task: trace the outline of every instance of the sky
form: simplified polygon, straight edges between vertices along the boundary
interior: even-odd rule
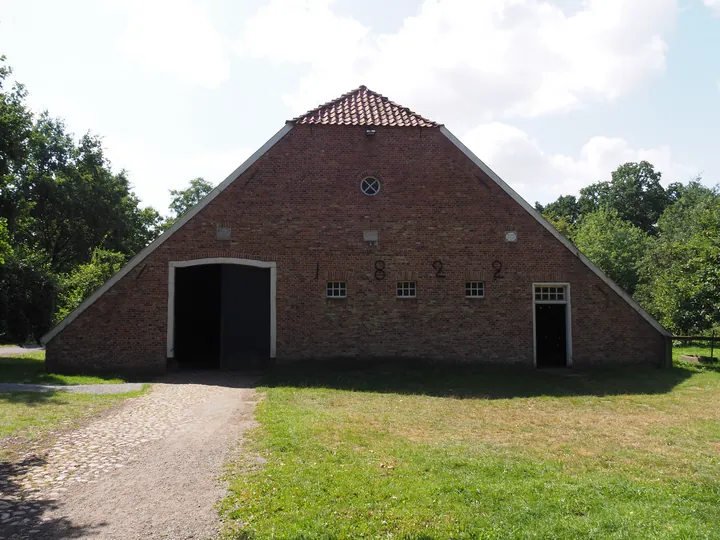
[[[363,84],[430,119],[444,124],[528,201],[546,203],[596,181],[609,180],[611,171],[626,161],[649,160],[663,173],[663,183],[685,182],[699,175],[708,186],[720,180],[720,0],[289,0],[0,0],[0,54],[5,54],[17,80],[27,85],[31,108],[62,118],[77,136],[89,131],[102,136],[106,153],[115,170],[127,169],[133,188],[143,202],[167,214],[170,189],[182,189],[197,175],[217,185],[290,119]]]

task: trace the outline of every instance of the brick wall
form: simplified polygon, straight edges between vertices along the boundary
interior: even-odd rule
[[[364,127],[334,126],[296,126],[245,173],[53,339],[47,346],[48,364],[54,369],[116,369],[161,371],[165,368],[169,261],[224,256],[277,262],[277,359],[388,356],[533,364],[532,282],[567,282],[571,283],[573,365],[622,362],[660,363],[664,354],[664,338],[479,169],[436,128],[378,128],[375,137],[366,137]],[[348,298],[340,300],[324,298],[326,278],[347,280]],[[418,299],[396,299],[395,286],[398,279],[417,280]],[[375,197],[364,196],[359,189],[361,178],[372,174],[382,181],[382,191]],[[465,299],[464,284],[468,279],[485,281],[485,299]],[[232,227],[232,241],[216,241],[216,224],[225,222]],[[363,230],[379,230],[379,245],[370,247],[363,241]],[[374,280],[375,260],[384,260],[386,279]],[[446,278],[437,278],[432,262],[441,260]],[[505,243],[505,231],[518,231],[517,243]],[[501,278],[494,279],[495,260],[502,261]]]

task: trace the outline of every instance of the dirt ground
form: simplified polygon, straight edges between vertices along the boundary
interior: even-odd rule
[[[36,538],[40,539],[85,538],[133,539],[140,538],[204,539],[216,536],[220,525],[215,505],[226,493],[221,477],[224,466],[247,429],[254,425],[252,416],[257,398],[251,378],[225,373],[185,373],[174,375],[154,385],[150,393],[127,401],[112,413],[92,421],[80,429],[62,435],[42,454],[29,454],[0,471],[5,478],[0,499],[0,538]]]

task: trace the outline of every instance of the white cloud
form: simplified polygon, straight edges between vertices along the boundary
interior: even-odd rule
[[[148,71],[174,74],[187,81],[209,88],[215,88],[229,78],[230,71],[228,54],[220,34],[215,30],[205,7],[194,0],[117,0],[112,5],[126,16],[127,22],[118,44],[120,50]]]
[[[705,6],[712,10],[716,15],[720,16],[720,0],[704,0],[704,2]]]
[[[698,173],[695,169],[679,163],[675,160],[669,147],[661,146],[656,148],[638,149],[622,138],[593,137],[580,149],[577,155],[568,155],[548,152],[526,133],[518,128],[500,123],[490,123],[475,128],[462,137],[463,142],[521,195],[531,203],[538,201],[545,203],[552,201],[562,194],[578,194],[581,188],[598,181],[610,180],[610,173],[623,163],[647,160],[663,173],[663,185],[677,181],[685,182]]]
[[[351,18],[336,16],[330,9],[331,0],[307,0],[303,2],[282,0],[273,1],[261,8],[245,25],[243,40],[237,44],[237,49],[240,54],[256,58],[267,58],[275,61],[324,65],[347,62],[346,50],[358,48],[368,34],[370,30]],[[290,41],[291,36],[296,36],[300,39]],[[284,39],[277,39],[281,36],[288,36]]]
[[[192,178],[201,177],[214,185],[219,184],[251,155],[253,150],[245,148],[229,151],[223,151],[170,149],[169,153],[162,153],[163,149],[150,146],[142,141],[108,137],[104,139],[105,154],[111,162],[115,171],[126,168],[134,191],[145,205],[151,205],[163,214],[167,214],[170,197],[168,191],[172,189],[184,189]]]
[[[237,49],[245,56],[301,65],[306,71],[297,89],[286,96],[286,102],[299,113],[363,83],[431,117],[437,112],[445,113],[438,121],[474,123],[512,116],[534,117],[562,111],[596,101],[613,100],[634,90],[665,69],[667,44],[665,40],[674,27],[678,0],[575,0],[570,11],[566,1],[559,5],[548,0],[424,0],[418,14],[407,18],[397,33],[376,35],[351,18],[337,16],[332,10],[334,0],[309,0],[301,4],[295,0],[271,0],[246,23]],[[446,103],[453,103],[453,110],[447,110]]]

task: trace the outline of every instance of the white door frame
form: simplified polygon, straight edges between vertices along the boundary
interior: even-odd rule
[[[566,363],[567,367],[571,367],[573,362],[572,351],[572,333],[571,310],[571,288],[569,282],[541,282],[537,283],[533,283],[531,291],[533,302],[532,308],[533,320],[533,362],[535,367],[537,367],[537,347],[536,324],[536,304],[564,304],[566,316]],[[535,288],[539,286],[554,287],[564,287],[566,292],[565,296],[565,300],[536,300],[535,295]]]
[[[270,269],[270,358],[276,358],[276,279],[277,273],[276,262],[270,262],[236,258],[207,258],[181,261],[170,261],[168,279],[168,313],[167,340],[167,358],[174,358],[174,319],[175,287],[175,268],[214,264],[232,264],[250,266]]]

